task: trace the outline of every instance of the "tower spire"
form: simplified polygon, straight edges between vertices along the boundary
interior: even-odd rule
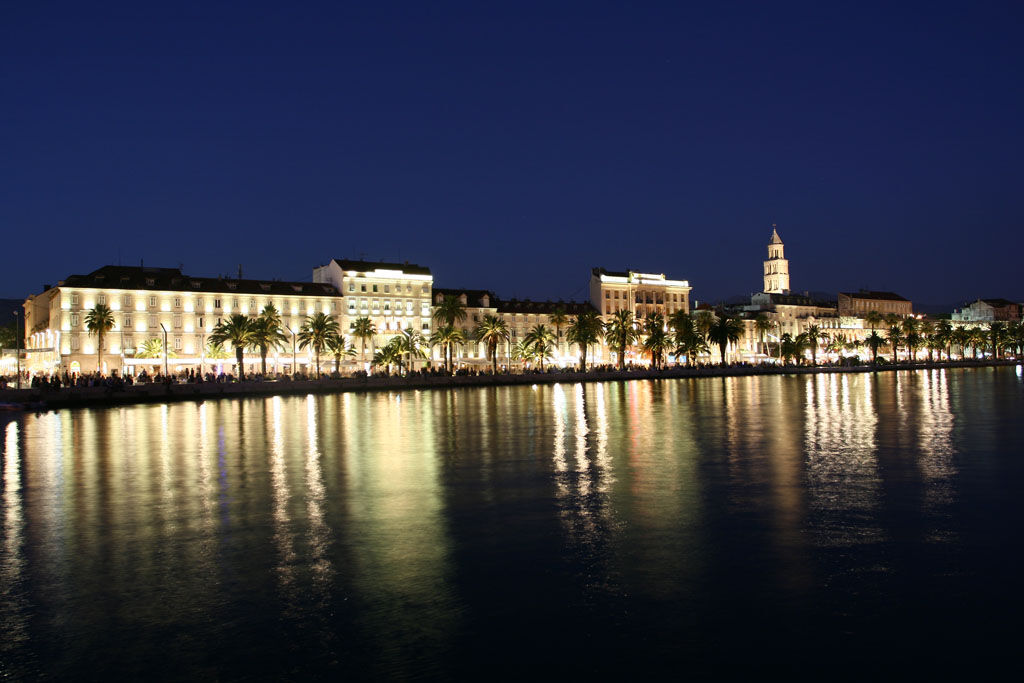
[[[778,234],[776,224],[772,223],[772,235],[768,247],[768,258],[764,263],[764,292],[769,293],[788,294],[790,290],[790,283],[788,261],[784,256],[784,244]]]

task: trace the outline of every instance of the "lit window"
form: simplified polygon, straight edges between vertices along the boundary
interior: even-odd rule
[[[386,284],[384,286],[384,292],[386,293],[390,293],[390,285]]]
[[[97,304],[101,305],[105,305],[106,301],[106,298],[104,294],[99,294],[97,297]]]
[[[79,305],[79,294],[75,293],[74,292],[71,296],[71,301],[72,305],[76,306]]]
[[[215,298],[214,301],[214,308],[216,309],[220,309],[221,307],[221,299],[219,298]]]
[[[378,286],[377,284],[373,284],[372,289],[373,292],[378,292]]]
[[[173,299],[173,307],[176,308],[180,308],[181,306],[181,300],[178,296]]]
[[[156,305],[156,296],[150,296],[149,299],[149,307],[155,307]]]
[[[348,291],[353,292],[355,291],[355,284],[350,282]]]
[[[71,313],[71,326],[74,327],[78,325],[79,323],[79,319],[78,315],[73,313],[72,315]]]

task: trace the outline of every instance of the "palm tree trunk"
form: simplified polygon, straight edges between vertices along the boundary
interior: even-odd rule
[[[240,346],[235,346],[236,359],[238,370],[239,380],[244,379],[244,374],[243,355],[244,349]]]
[[[97,346],[97,375],[101,374],[102,370],[102,355],[103,335],[101,330],[97,334],[98,341]]]
[[[267,374],[266,364],[267,348],[260,346],[261,362],[261,371],[263,375]]]

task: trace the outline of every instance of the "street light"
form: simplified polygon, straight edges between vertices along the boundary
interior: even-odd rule
[[[164,371],[165,382],[169,376],[168,361],[168,352],[167,331],[163,323],[160,323],[160,326],[163,332],[163,346],[165,373]]]
[[[291,333],[292,337],[292,343],[293,348],[292,357],[292,379],[294,380],[296,373],[296,332],[292,330],[290,326],[286,326],[286,329]]]
[[[20,323],[20,310],[16,309],[13,313],[16,318],[15,337],[16,335],[16,349],[17,389],[21,389],[21,374],[20,351],[20,344],[21,340],[20,331],[21,324]]]

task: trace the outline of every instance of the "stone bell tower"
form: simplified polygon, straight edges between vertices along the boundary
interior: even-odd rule
[[[784,245],[777,232],[776,224],[772,223],[773,231],[771,239],[768,245],[768,259],[764,261],[764,293],[790,294],[790,282],[788,260],[784,258]]]

